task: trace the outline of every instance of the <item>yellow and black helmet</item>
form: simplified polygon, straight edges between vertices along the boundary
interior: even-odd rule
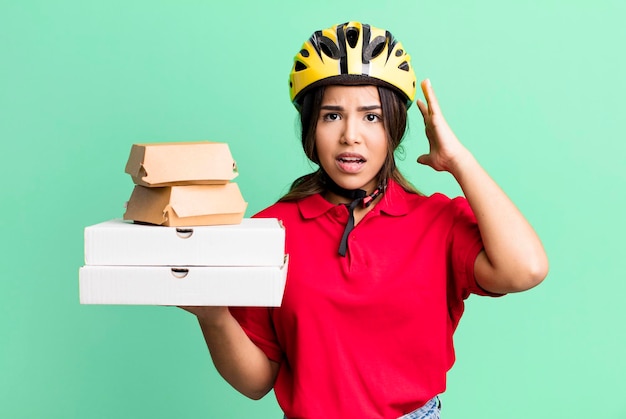
[[[411,105],[415,97],[416,87],[416,77],[410,62],[410,57],[404,50],[401,43],[396,40],[389,31],[358,22],[346,22],[314,33],[304,44],[294,59],[294,63],[290,76],[290,97],[296,108],[300,108],[302,98],[307,91],[314,87],[333,84],[354,85],[372,84],[390,87],[400,94],[407,102],[407,108]]]

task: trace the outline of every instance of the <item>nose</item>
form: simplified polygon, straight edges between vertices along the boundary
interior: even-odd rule
[[[361,142],[361,140],[358,122],[355,118],[346,118],[344,121],[343,131],[342,133],[341,142],[346,145],[357,144]]]

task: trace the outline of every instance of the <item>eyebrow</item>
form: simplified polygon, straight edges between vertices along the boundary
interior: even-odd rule
[[[370,105],[366,106],[361,106],[357,108],[357,111],[369,111],[374,110],[381,109],[381,105]],[[340,111],[344,110],[344,108],[340,106],[330,105],[322,105],[319,109],[326,110],[336,111]]]

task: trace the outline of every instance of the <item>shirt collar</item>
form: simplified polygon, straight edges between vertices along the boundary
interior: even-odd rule
[[[375,206],[371,211],[380,211],[392,216],[399,216],[407,214],[408,210],[406,191],[393,180],[389,180],[387,188],[380,201]],[[298,207],[303,218],[308,219],[319,217],[336,206],[328,201],[319,193],[304,198],[298,202]]]

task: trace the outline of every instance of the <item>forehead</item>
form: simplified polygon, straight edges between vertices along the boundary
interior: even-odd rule
[[[380,105],[380,99],[377,87],[372,85],[345,86],[341,85],[333,85],[325,87],[322,104],[340,104],[348,106],[352,104],[361,106],[364,105]]]

